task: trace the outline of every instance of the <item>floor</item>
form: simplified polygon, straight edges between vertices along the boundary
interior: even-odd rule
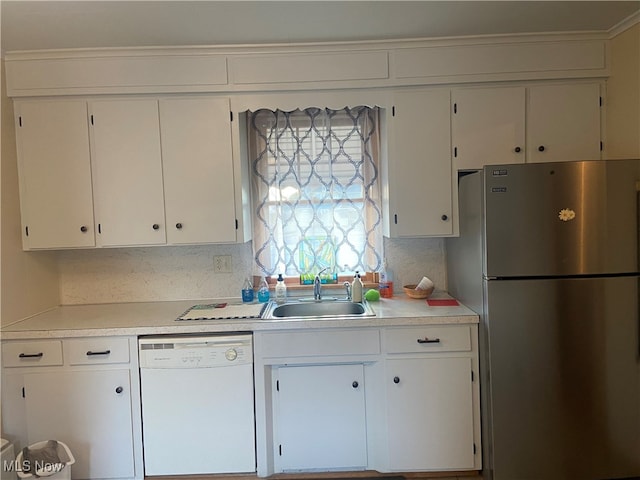
[[[365,478],[368,480],[373,478],[383,480],[387,477],[396,477],[401,476],[409,480],[482,480],[482,476],[474,472],[453,472],[447,475],[427,473],[422,472],[418,473],[403,473],[383,474],[373,471],[366,471],[362,472],[342,472],[322,473],[278,474],[268,477],[269,480],[325,480],[352,479],[356,480]],[[227,475],[212,475],[167,477],[146,477],[150,480],[259,480],[262,478],[255,475],[235,474]]]

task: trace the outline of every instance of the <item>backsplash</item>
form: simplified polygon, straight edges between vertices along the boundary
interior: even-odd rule
[[[211,298],[238,297],[244,277],[253,273],[253,261],[250,242],[245,244],[103,249],[77,250],[62,251],[58,253],[58,262],[60,293],[60,303],[64,305],[102,303],[177,300],[198,300]],[[437,289],[446,289],[446,271],[443,239],[385,239],[385,251],[389,268],[392,272],[396,291],[401,291],[402,284],[417,283],[425,275],[433,280]],[[213,273],[213,255],[232,255],[232,273]]]

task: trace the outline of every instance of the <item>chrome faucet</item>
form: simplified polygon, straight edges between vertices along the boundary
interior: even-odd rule
[[[349,301],[353,300],[352,299],[351,288],[351,284],[347,281],[346,280],[343,284],[346,290],[346,299]]]
[[[322,299],[321,292],[321,282],[320,275],[325,271],[329,269],[329,267],[325,267],[316,274],[314,280],[314,286],[313,290],[314,294],[314,300],[319,301]]]

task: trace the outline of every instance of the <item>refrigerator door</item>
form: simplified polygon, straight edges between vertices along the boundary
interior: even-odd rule
[[[484,219],[485,243],[484,274],[490,277],[577,275],[638,272],[638,201],[637,184],[640,179],[640,160],[617,160],[610,161],[570,162],[538,164],[486,166],[484,170]]]
[[[482,365],[490,364],[490,380],[482,386],[491,390],[483,406],[483,419],[489,423],[489,462],[485,466],[493,475],[494,480],[595,480],[640,476],[640,377],[638,316],[639,276],[622,276],[610,278],[495,280],[484,280],[487,313],[483,320],[489,344],[481,347]]]

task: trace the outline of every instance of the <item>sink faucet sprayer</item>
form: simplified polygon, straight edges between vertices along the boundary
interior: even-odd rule
[[[315,275],[314,282],[314,289],[313,287],[314,295],[314,300],[319,301],[322,299],[321,294],[321,282],[320,275],[325,271],[329,269],[329,267],[326,267],[322,269]]]

